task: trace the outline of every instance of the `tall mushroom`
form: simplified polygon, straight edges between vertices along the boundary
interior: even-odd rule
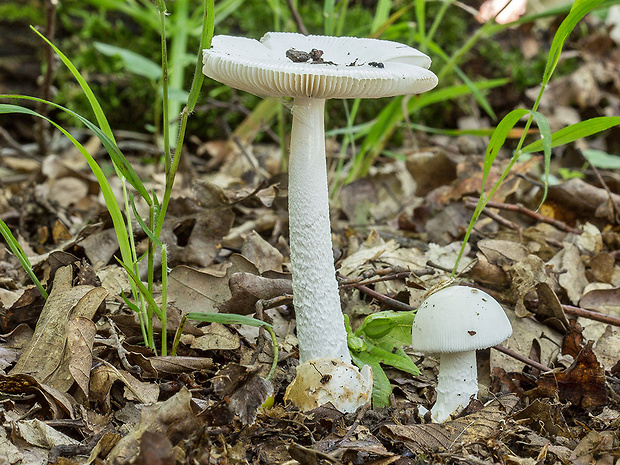
[[[436,391],[437,399],[431,410],[431,417],[437,422],[442,422],[459,413],[478,392],[476,350],[487,348],[500,343],[512,335],[512,327],[501,305],[488,294],[477,289],[464,286],[450,286],[437,291],[425,299],[418,309],[412,327],[412,348],[416,351],[440,354],[440,364]]]
[[[230,86],[261,96],[294,98],[289,164],[289,221],[294,300],[300,356],[297,378],[289,390],[289,398],[298,405],[302,405],[290,393],[300,390],[303,396],[311,396],[318,400],[300,407],[306,409],[319,405],[318,392],[341,390],[333,378],[332,368],[346,366],[358,397],[357,401],[339,406],[336,398],[332,403],[338,408],[351,410],[367,401],[371,388],[370,371],[366,370],[363,375],[351,364],[333,261],[329,212],[324,133],[324,111],[326,99],[375,98],[426,92],[437,85],[437,77],[428,70],[430,58],[407,45],[382,40],[345,37],[308,36],[292,33],[267,33],[260,41],[230,36],[215,36],[210,49],[204,51],[204,75]],[[313,376],[300,376],[300,372],[320,374],[318,386],[302,386],[316,381]],[[316,366],[312,361],[327,359],[335,362]]]

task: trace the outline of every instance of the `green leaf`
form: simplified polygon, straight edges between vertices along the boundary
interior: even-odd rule
[[[48,298],[48,294],[34,272],[31,263],[16,238],[14,237],[9,228],[4,221],[0,219],[0,233],[7,243],[12,252],[18,259],[22,267],[36,286],[42,296],[46,299]]]
[[[598,168],[605,169],[620,169],[620,156],[614,155],[601,150],[591,149],[586,149],[582,151],[582,152],[590,164]]]
[[[388,378],[383,369],[369,354],[363,352],[356,355],[352,354],[352,360],[361,370],[366,364],[372,368],[373,381],[372,402],[373,408],[390,407],[390,395],[392,391],[391,385]]]
[[[120,58],[126,70],[134,74],[145,77],[153,81],[158,81],[162,75],[161,66],[149,59],[139,54],[124,48],[100,42],[94,42],[94,47],[101,53],[107,56],[112,56]]]
[[[551,146],[555,147],[567,144],[579,139],[590,136],[609,129],[620,124],[620,117],[596,117],[568,126],[557,131],[551,135]],[[541,140],[528,145],[522,149],[522,153],[528,153],[537,152],[543,149],[543,145]]]
[[[87,98],[94,112],[100,128],[112,141],[115,141],[111,128],[102,108],[89,85],[71,61],[50,41],[32,26],[31,29],[45,41],[57,54],[65,65],[71,72],[79,84]]]
[[[406,312],[384,311],[375,313],[366,317],[363,323],[355,333],[359,336],[362,335],[367,339],[384,342],[389,341],[394,345],[411,345],[411,327],[415,316],[415,312]]]

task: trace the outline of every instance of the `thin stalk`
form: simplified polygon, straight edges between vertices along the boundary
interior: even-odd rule
[[[162,294],[161,317],[162,334],[161,335],[161,352],[162,356],[167,356],[167,277],[168,273],[167,250],[167,244],[162,244],[161,250],[162,258]]]
[[[120,177],[122,188],[124,201],[125,215],[127,226],[130,250],[134,272],[139,275],[139,268],[135,242],[133,231],[129,205],[129,195],[127,191],[126,180],[124,176]],[[138,317],[140,322],[141,330],[144,342],[147,347],[149,339],[146,326],[147,316],[147,312],[145,303],[132,280],[129,280],[132,294],[134,301],[140,303]]]
[[[194,76],[191,87],[187,105],[183,110],[181,116],[181,121],[175,154],[170,165],[170,169],[166,171],[166,184],[163,198],[159,214],[156,223],[154,233],[158,237],[162,229],[166,211],[169,204],[176,173],[182,152],[185,133],[189,116],[194,109],[198,100],[199,94],[204,78],[202,71],[202,50],[210,47],[211,41],[214,31],[214,0],[205,0],[204,5],[205,5],[200,47],[197,60]]]
[[[423,36],[423,40],[420,44],[420,48],[423,52],[426,50],[428,42],[433,40],[433,38],[437,30],[441,23],[443,18],[449,7],[456,0],[444,0],[435,18],[427,35]]]
[[[147,236],[147,269],[148,291],[153,296],[154,288],[154,260],[156,247],[151,238]],[[147,306],[147,325],[149,337],[151,344],[154,344],[153,337],[153,333],[152,310],[150,310],[150,306]],[[149,205],[149,216],[148,225],[152,230],[154,222],[154,205]]]
[[[162,113],[163,125],[162,129],[165,163],[165,172],[168,173],[170,169],[171,159],[169,133],[169,116],[168,87],[169,85],[167,51],[167,42],[165,28],[165,19],[167,11],[166,5],[164,0],[156,0],[160,18],[161,51],[162,57]]]

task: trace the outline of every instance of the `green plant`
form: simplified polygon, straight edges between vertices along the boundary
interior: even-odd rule
[[[122,180],[125,199],[122,206],[117,203],[107,178],[99,165],[82,145],[66,130],[57,123],[33,110],[18,105],[0,104],[0,113],[21,113],[45,119],[70,139],[86,160],[97,179],[113,223],[121,255],[119,261],[129,275],[132,294],[135,303],[127,302],[138,314],[145,344],[156,352],[153,330],[153,315],[162,322],[161,354],[167,355],[166,324],[167,248],[159,239],[182,151],[187,121],[196,104],[204,78],[202,72],[202,49],[208,48],[213,35],[214,15],[214,0],[205,0],[204,5],[200,46],[195,66],[196,70],[186,105],[181,113],[174,157],[170,146],[169,127],[167,42],[165,25],[166,7],[164,0],[158,0],[157,5],[160,19],[163,87],[162,110],[164,141],[164,162],[166,181],[163,199],[160,203],[156,196],[149,193],[131,165],[117,145],[112,130],[99,102],[87,82],[73,64],[54,44],[38,33],[53,49],[78,82],[88,100],[97,120],[97,124],[74,112],[57,104],[33,97],[18,95],[0,95],[2,99],[27,99],[50,105],[74,117],[92,131],[101,141],[110,156],[117,176]],[[148,244],[146,256],[148,284],[144,285],[139,278],[139,265],[143,258],[137,255],[131,225],[132,213],[148,237]],[[158,306],[153,298],[154,277],[155,273],[154,256],[158,246],[162,257],[162,305]],[[145,222],[136,211],[132,194],[127,192],[127,181],[149,208],[148,218]],[[8,228],[3,228],[2,232],[11,248],[16,244]],[[19,249],[14,249],[27,272],[29,267],[24,255]]]
[[[455,274],[474,226],[482,211],[504,180],[514,165],[522,155],[542,151],[544,155],[544,190],[540,203],[544,202],[547,194],[551,149],[604,131],[620,124],[620,117],[598,117],[579,122],[566,127],[552,134],[546,119],[537,109],[547,86],[558,64],[564,44],[575,27],[584,16],[603,4],[605,0],[576,0],[567,16],[558,28],[551,45],[546,67],[543,75],[541,88],[531,110],[521,109],[515,109],[508,113],[499,123],[491,136],[486,153],[483,167],[482,186],[479,200],[465,235],[460,252],[452,273]],[[486,194],[484,190],[487,178],[493,164],[509,133],[522,118],[527,118],[522,134],[508,164],[497,181]],[[529,129],[535,120],[541,137],[535,142],[523,147]]]
[[[361,369],[365,365],[370,365],[373,373],[373,390],[372,397],[373,407],[384,407],[390,405],[389,397],[392,392],[389,380],[381,365],[388,365],[414,375],[420,375],[419,370],[402,348],[403,345],[411,345],[412,336],[411,328],[416,312],[405,312],[383,311],[369,315],[354,333],[351,328],[348,317],[345,315],[345,324],[347,331],[348,346],[354,363]]]

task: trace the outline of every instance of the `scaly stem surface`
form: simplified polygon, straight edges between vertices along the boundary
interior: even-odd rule
[[[289,164],[289,222],[294,301],[301,363],[311,360],[326,357],[338,358],[351,364],[335,272],[332,248],[328,195],[324,127],[325,99],[297,98],[292,109],[293,119]]]

